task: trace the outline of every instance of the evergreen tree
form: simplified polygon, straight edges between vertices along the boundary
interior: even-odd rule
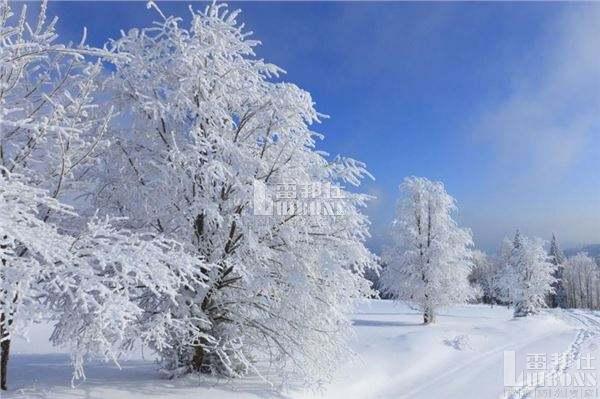
[[[554,275],[556,281],[553,285],[554,293],[549,295],[549,306],[554,308],[559,307],[563,308],[566,307],[566,301],[565,290],[563,280],[564,268],[563,264],[565,260],[564,254],[560,248],[558,241],[554,233],[550,245],[549,255],[550,261],[556,268]]]
[[[517,249],[522,247],[522,238],[519,229],[517,229],[513,240],[513,248]]]

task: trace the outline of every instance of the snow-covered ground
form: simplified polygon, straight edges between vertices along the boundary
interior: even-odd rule
[[[527,355],[545,354],[549,373],[559,374],[566,370],[572,374],[578,367],[577,358],[589,354],[599,360],[600,315],[591,312],[551,310],[534,317],[513,319],[511,311],[505,308],[480,305],[457,306],[441,311],[436,325],[422,326],[420,315],[406,306],[386,301],[365,301],[359,304],[353,318],[356,331],[356,360],[342,366],[335,380],[318,392],[294,390],[281,394],[259,381],[225,382],[209,379],[186,378],[177,380],[162,379],[152,361],[143,359],[137,352],[131,360],[123,361],[121,370],[108,363],[90,364],[87,368],[88,379],[71,388],[68,359],[44,342],[48,332],[43,328],[33,331],[30,342],[19,341],[15,344],[10,372],[11,391],[0,394],[0,398],[105,399],[245,398],[266,397],[299,399],[314,398],[429,398],[483,399],[509,397],[503,392],[504,351],[515,351],[517,372],[524,369]],[[551,362],[553,353],[568,353],[571,360],[555,366]],[[532,392],[530,388],[520,388],[514,397],[525,397]],[[598,366],[593,359],[592,367]]]

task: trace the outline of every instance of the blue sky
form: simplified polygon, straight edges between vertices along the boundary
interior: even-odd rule
[[[549,238],[554,231],[565,246],[600,241],[600,74],[600,4],[566,3],[446,3],[243,2],[229,4],[244,11],[240,18],[262,43],[257,55],[287,70],[284,78],[311,92],[320,112],[332,116],[316,129],[327,137],[319,146],[330,153],[351,156],[366,162],[376,181],[365,183],[365,190],[379,197],[367,210],[373,221],[372,248],[379,249],[392,218],[398,185],[406,175],[417,175],[443,181],[459,204],[459,223],[472,229],[478,246],[489,251],[497,247],[502,237],[519,227],[524,233]],[[119,34],[119,30],[146,24],[156,15],[141,2],[50,2],[50,13],[60,15],[59,32],[65,37],[78,42],[84,24],[88,29],[88,42],[98,45]],[[188,2],[158,2],[163,12],[188,16]]]

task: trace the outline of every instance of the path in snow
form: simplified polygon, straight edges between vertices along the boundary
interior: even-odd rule
[[[589,344],[591,340],[596,340],[600,332],[600,323],[597,317],[592,314],[586,314],[580,311],[573,310],[571,311],[564,311],[564,316],[572,318],[576,325],[580,326],[573,340],[567,349],[563,352],[565,361],[557,364],[548,372],[548,379],[551,380],[555,377],[567,373],[574,368],[577,362],[580,358],[582,354],[582,349],[586,343]],[[535,391],[540,385],[535,386],[529,385],[525,385],[514,392],[506,393],[501,396],[502,399],[521,399],[533,396]]]
[[[360,344],[358,348],[364,363],[347,369],[326,393],[323,397],[330,398],[356,397],[361,398],[408,398],[414,399],[449,398],[466,399],[507,398],[503,385],[504,351],[516,351],[518,371],[524,369],[526,354],[546,353],[549,361],[552,353],[566,352],[570,361],[549,372],[556,374],[570,370],[585,348],[585,352],[595,352],[594,343],[599,344],[600,318],[595,312],[551,310],[540,315],[514,320],[509,309],[479,305],[455,307],[442,313],[436,325],[427,327],[417,324],[420,316],[403,306],[374,301],[363,305],[361,314],[355,316],[359,321],[357,329]],[[534,387],[527,387],[518,391],[512,398],[524,398],[533,391]],[[307,396],[315,399],[318,395]]]

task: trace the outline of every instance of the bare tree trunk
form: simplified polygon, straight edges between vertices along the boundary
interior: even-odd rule
[[[0,390],[7,390],[7,372],[10,348],[10,341],[8,338],[8,332],[5,328],[5,325],[10,325],[10,322],[4,313],[0,313]],[[0,262],[2,266],[6,266],[6,259],[2,258]],[[0,249],[4,249],[8,246],[2,245]],[[6,234],[2,238],[7,239]],[[5,303],[0,303],[3,305]],[[4,175],[4,172],[1,173]]]
[[[435,315],[433,309],[429,307],[426,307],[423,314],[424,324],[429,324],[435,322]]]
[[[192,370],[196,372],[200,372],[202,368],[204,359],[204,350],[202,346],[199,345],[194,348],[194,353],[191,364]]]
[[[10,340],[7,338],[0,343],[0,390],[7,390],[7,371],[9,358],[10,346]],[[5,318],[3,314],[0,318],[0,338],[5,338],[5,331],[3,326]]]

